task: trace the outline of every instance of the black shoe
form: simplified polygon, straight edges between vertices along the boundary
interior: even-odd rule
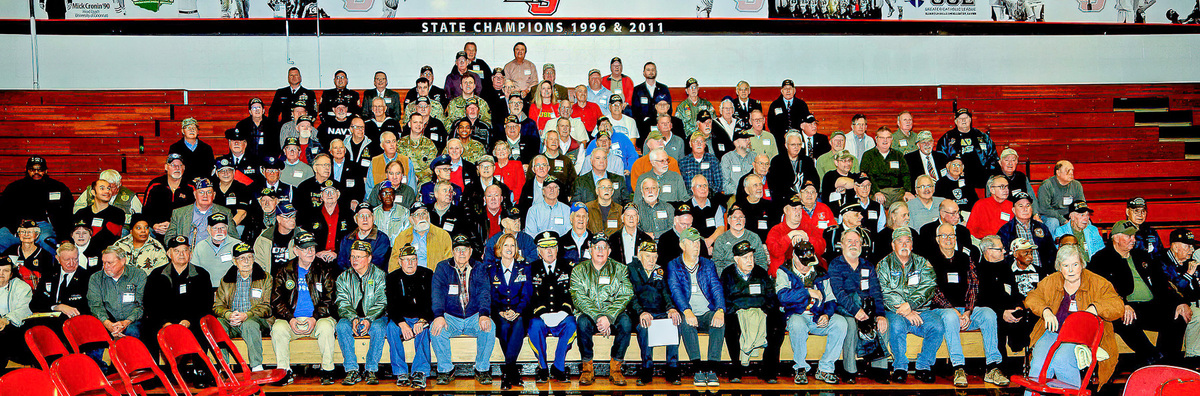
[[[426,377],[425,373],[421,372],[415,372],[410,375],[409,382],[410,386],[415,389],[422,389],[426,388],[427,384]]]
[[[366,371],[364,377],[365,384],[370,385],[378,385],[379,383],[376,372]]]
[[[332,371],[321,371],[320,375],[320,381],[321,385],[326,385],[324,386],[332,385],[336,382]]]
[[[570,381],[568,372],[565,370],[560,370],[552,365],[549,370],[550,370],[550,377],[556,381],[560,382],[569,383]]]
[[[876,368],[871,367],[866,370],[865,376],[871,380],[880,384],[890,384],[888,373],[886,369]]]
[[[342,381],[342,385],[349,386],[355,385],[361,381],[360,373],[356,370],[353,370],[346,373],[348,374],[346,376]]]
[[[546,369],[538,368],[535,374],[535,383],[545,383],[549,382],[549,371],[550,370]]]
[[[410,377],[406,374],[396,375],[396,386],[404,388],[411,386]]]
[[[284,377],[280,380],[271,385],[278,386],[284,386],[292,384],[294,380],[293,372],[289,370]]]
[[[500,386],[501,390],[511,390],[513,386],[512,381],[509,375],[506,373],[501,376]]]
[[[445,385],[449,384],[452,380],[452,373],[448,372],[444,373],[442,372],[438,372],[437,377],[436,383],[439,385]]]
[[[929,370],[917,370],[914,374],[914,378],[922,382],[928,384],[933,383],[937,380],[933,373]]]
[[[475,371],[475,378],[480,385],[490,385],[492,382],[492,376],[490,371]]]
[[[668,367],[664,375],[667,382],[671,383],[673,385],[680,385],[682,384],[680,372],[678,367]]]
[[[647,368],[639,366],[637,374],[636,383],[637,386],[645,386],[653,381],[653,368]]]
[[[806,372],[802,371],[797,371],[794,376],[794,384],[800,385],[804,385],[808,384],[808,380]]]
[[[896,384],[905,384],[908,376],[907,371],[903,370],[896,370],[892,372],[892,373],[889,379],[890,382]]]
[[[849,373],[841,370],[838,374],[840,381],[849,384],[855,384],[857,379],[858,375],[857,373]]]

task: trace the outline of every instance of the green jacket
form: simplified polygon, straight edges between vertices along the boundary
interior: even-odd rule
[[[572,271],[570,292],[578,312],[595,319],[606,316],[613,320],[622,312],[633,297],[633,290],[626,266],[610,258],[601,270],[596,270],[591,260],[585,260],[576,265]]]
[[[932,265],[922,257],[915,254],[911,255],[907,268],[901,264],[895,253],[891,253],[880,261],[877,267],[879,280],[887,309],[894,311],[902,304],[907,302],[913,311],[924,311],[931,308],[934,304],[935,300],[941,297],[936,285],[936,274]],[[914,276],[918,278],[915,285],[910,285],[909,279]]]
[[[872,180],[872,194],[886,188],[899,188],[906,192],[914,192],[914,187],[908,169],[907,162],[899,150],[890,150],[885,158],[875,147],[864,152],[860,165],[861,171],[867,174]]]
[[[715,114],[715,110],[710,102],[702,98],[698,98],[697,102],[694,104],[685,98],[676,109],[674,116],[678,118],[683,122],[685,135],[689,137],[697,130],[697,117],[700,110],[707,110],[711,115]]]
[[[137,321],[143,318],[144,312],[143,298],[147,275],[144,271],[127,263],[119,280],[114,280],[101,269],[90,275],[87,297],[90,313],[102,321],[106,320],[117,321],[126,320]]]
[[[374,320],[382,316],[386,313],[387,300],[386,295],[386,273],[374,265],[369,265],[366,274],[360,277],[352,268],[346,269],[336,280],[337,292],[335,304],[339,317],[344,319],[357,318],[365,318],[369,320]],[[361,300],[364,315],[360,315],[357,309]]]

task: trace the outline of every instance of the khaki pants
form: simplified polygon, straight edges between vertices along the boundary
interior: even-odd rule
[[[903,202],[904,195],[906,191],[902,188],[883,188],[879,191],[884,194],[886,198],[886,200],[883,206],[883,210],[886,211],[893,203],[898,202]]]
[[[1184,341],[1185,347],[1185,357],[1200,357],[1200,309],[1195,306],[1190,307],[1192,314],[1190,321],[1186,324]]]
[[[271,330],[271,341],[276,357],[277,368],[290,370],[290,342],[295,339],[305,337],[316,338],[321,355],[321,370],[330,371],[334,370],[333,355],[336,346],[335,335],[335,322],[332,318],[326,317],[317,320],[314,328],[310,334],[304,335],[298,335],[293,332],[287,320],[276,320]]]

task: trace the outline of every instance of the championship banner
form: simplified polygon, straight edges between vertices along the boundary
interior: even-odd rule
[[[775,19],[810,19],[833,20],[845,19],[933,21],[954,22],[985,21],[1020,22],[1111,23],[1200,24],[1200,0],[771,0],[768,10],[768,17]]]

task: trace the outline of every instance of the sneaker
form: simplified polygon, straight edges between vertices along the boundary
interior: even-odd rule
[[[693,381],[693,386],[698,387],[703,387],[707,386],[707,376],[705,372],[700,371],[695,373]]]
[[[714,371],[709,371],[706,376],[706,385],[709,387],[718,387],[720,384],[719,378],[717,376]]]
[[[348,371],[346,376],[342,382],[343,385],[348,386],[354,385],[358,383],[362,380],[359,371],[355,370],[350,370],[352,371]]]
[[[368,385],[378,385],[379,383],[376,372],[369,371],[365,373],[364,381]]]
[[[424,389],[427,385],[426,374],[422,372],[415,372],[410,375],[409,382],[410,386],[415,389]]]
[[[839,380],[837,376],[833,373],[829,373],[818,370],[816,373],[815,378],[824,382],[828,384],[838,384]]]
[[[290,369],[286,374],[280,381],[273,383],[274,386],[284,386],[292,384],[294,380],[293,372]]]
[[[491,372],[489,371],[475,371],[475,378],[478,383],[482,385],[489,385],[492,383]]]
[[[807,376],[805,371],[798,371],[794,374],[794,384],[800,385],[804,385],[808,384]]]
[[[905,384],[908,376],[907,371],[903,370],[894,370],[888,380],[892,383],[899,384]]]
[[[335,382],[334,376],[332,371],[325,371],[321,370],[319,375],[320,379],[320,385],[333,385]]]
[[[397,374],[396,377],[397,378],[396,383],[396,387],[410,387],[410,378],[408,374]]]
[[[445,385],[449,384],[452,380],[452,376],[450,372],[438,372],[436,382],[439,385]]]
[[[964,387],[968,386],[967,376],[964,369],[960,367],[961,368],[956,368],[954,373],[953,382],[956,387]]]
[[[1008,377],[1004,375],[998,367],[994,367],[985,374],[984,378],[984,382],[993,384],[999,386],[1004,386],[1009,385],[1010,381]]]

